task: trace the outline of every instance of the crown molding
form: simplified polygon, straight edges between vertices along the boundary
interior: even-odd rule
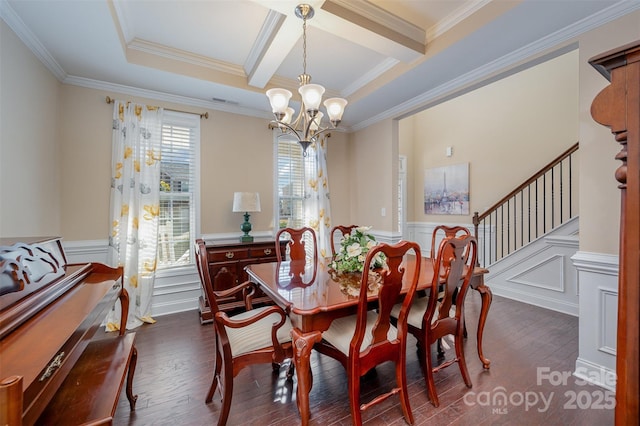
[[[365,86],[392,68],[396,65],[400,63],[400,61],[394,58],[389,57],[385,59],[376,66],[344,88],[341,93],[342,96],[347,97],[351,95],[361,88]]]
[[[178,49],[173,48],[156,43],[136,38],[127,44],[127,49],[138,51],[165,58],[178,61],[189,64],[204,67],[232,75],[242,77],[246,77],[244,70],[241,66],[222,61],[217,60],[201,55]]]
[[[546,36],[463,75],[424,93],[368,119],[351,126],[350,131],[360,130],[386,119],[397,119],[402,118],[436,104],[463,88],[475,85],[498,73],[503,72],[521,62],[568,42],[577,36],[639,9],[640,9],[640,1],[627,1],[623,0],[605,9],[552,34]]]
[[[5,0],[0,0],[0,16],[21,40],[45,66],[59,81],[63,81],[68,76],[64,70],[40,42],[30,29],[26,26],[22,20]]]
[[[141,97],[166,102],[207,109],[232,113],[270,120],[272,116],[270,112],[266,110],[258,110],[239,106],[231,103],[208,101],[161,92],[112,83],[80,77],[69,76],[62,81],[65,84],[105,91],[119,93],[131,96]]]
[[[342,8],[350,11],[360,16],[366,20],[382,26],[404,38],[408,38],[421,46],[418,50],[422,53],[424,53],[426,34],[424,29],[409,22],[367,1],[359,0],[328,0],[323,3],[321,8],[335,14],[335,8],[330,7],[332,3]]]
[[[478,11],[494,0],[473,0],[467,2],[450,14],[427,29],[426,34],[427,42],[429,42],[440,36]]]
[[[244,70],[248,78],[249,84],[254,84],[260,87],[265,87],[262,82],[256,84],[254,78],[260,62],[265,55],[272,41],[278,30],[282,25],[286,18],[286,16],[270,8],[267,16],[253,45],[248,55],[244,65]]]

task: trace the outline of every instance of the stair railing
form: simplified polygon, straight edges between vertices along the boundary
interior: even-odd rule
[[[475,212],[473,217],[474,233],[479,245],[478,265],[487,267],[511,253],[557,227],[577,215],[577,181],[577,153],[580,143],[576,143],[488,209],[482,214]]]

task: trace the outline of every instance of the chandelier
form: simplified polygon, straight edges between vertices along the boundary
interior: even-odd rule
[[[316,142],[321,134],[331,129],[335,129],[341,121],[347,100],[342,98],[332,98],[325,100],[324,104],[332,127],[321,127],[321,121],[324,115],[319,109],[325,89],[322,85],[311,84],[311,77],[306,71],[306,27],[307,19],[311,19],[314,15],[314,8],[307,4],[299,4],[295,10],[296,17],[303,19],[303,73],[297,77],[300,85],[298,91],[301,96],[301,107],[296,119],[292,122],[293,117],[295,113],[294,109],[288,106],[292,94],[289,90],[278,88],[267,90],[266,94],[269,99],[275,119],[271,123],[278,127],[284,134],[295,136],[303,150],[303,156],[307,155],[306,151],[309,145]]]

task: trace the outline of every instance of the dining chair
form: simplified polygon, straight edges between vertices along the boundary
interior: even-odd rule
[[[331,253],[332,257],[336,253],[335,246],[335,234],[340,231],[341,234],[341,238],[347,235],[350,235],[352,230],[358,227],[357,225],[351,225],[345,226],[339,225],[333,227],[330,232],[330,243]]]
[[[294,261],[303,260],[312,260],[317,264],[318,254],[317,239],[315,231],[309,227],[302,227],[300,228],[283,228],[278,231],[276,235],[276,243],[288,235],[289,238],[283,250],[280,243],[276,244],[276,249],[277,261],[280,262],[287,260],[287,252],[288,254],[288,260]]]
[[[317,351],[338,360],[346,370],[352,420],[355,425],[362,425],[362,411],[398,393],[405,422],[410,424],[414,422],[407,389],[406,368],[406,348],[408,312],[414,297],[420,272],[420,261],[411,276],[407,278],[408,288],[402,304],[396,327],[391,322],[390,313],[401,294],[405,272],[402,263],[404,255],[412,251],[418,260],[421,256],[419,245],[413,242],[402,241],[394,245],[382,243],[375,246],[367,254],[364,264],[356,315],[335,319],[323,334],[323,339],[313,347]],[[361,405],[360,400],[360,378],[377,365],[388,361],[395,362],[396,386],[387,393],[376,396],[370,401]],[[378,290],[372,292],[369,283],[369,275],[373,273],[371,268],[378,253],[386,255],[386,267],[378,272],[381,277]],[[374,309],[370,309],[369,303],[376,292],[378,297]]]
[[[226,425],[230,410],[233,392],[233,380],[244,367],[255,364],[271,363],[274,373],[278,371],[282,362],[293,357],[293,351],[291,339],[291,324],[285,312],[277,306],[252,307],[251,297],[255,291],[255,285],[249,281],[223,291],[214,291],[208,268],[207,253],[205,243],[202,239],[197,239],[195,245],[196,263],[201,282],[210,305],[214,320],[213,324],[216,340],[213,380],[206,397],[206,403],[210,403],[216,390],[219,389],[222,397],[222,404],[217,426]],[[231,316],[218,309],[217,297],[227,297],[241,292],[245,303],[245,311]],[[291,362],[287,374],[288,380],[293,378],[293,362]]]
[[[477,242],[473,236],[461,236],[441,240],[434,266],[434,273],[427,297],[416,298],[412,304],[408,319],[408,332],[415,336],[418,342],[419,358],[423,364],[426,384],[431,402],[435,407],[439,406],[433,373],[457,362],[464,381],[468,388],[472,386],[464,355],[463,335],[464,323],[464,303],[476,262],[477,252]],[[455,356],[434,368],[431,355],[431,345],[449,334],[454,337]],[[392,317],[400,318],[402,306],[396,305],[392,311]]]
[[[471,232],[468,228],[461,226],[455,226],[439,225],[434,228],[432,235],[430,258],[434,261],[437,256],[437,248],[444,238],[445,239],[462,236],[470,236]],[[437,344],[437,351],[440,356],[444,356],[444,350],[442,349],[441,340],[439,340]],[[467,335],[466,323],[463,323],[463,335],[466,339]],[[454,294],[454,305],[455,303],[455,292]]]
[[[455,226],[439,225],[434,228],[432,235],[430,257],[433,261],[437,256],[437,249],[443,239],[462,236],[469,236],[472,234],[468,228],[461,226]]]

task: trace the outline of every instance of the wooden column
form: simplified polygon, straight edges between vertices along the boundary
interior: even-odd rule
[[[611,84],[601,91],[593,101],[591,111],[593,118],[599,123],[610,128],[616,140],[622,147],[616,158],[623,163],[615,172],[616,179],[620,184],[621,200],[618,309],[616,370],[617,374],[615,425],[637,424],[639,418],[640,380],[639,340],[640,323],[639,319],[640,289],[640,41],[638,41],[595,57],[589,61]]]

